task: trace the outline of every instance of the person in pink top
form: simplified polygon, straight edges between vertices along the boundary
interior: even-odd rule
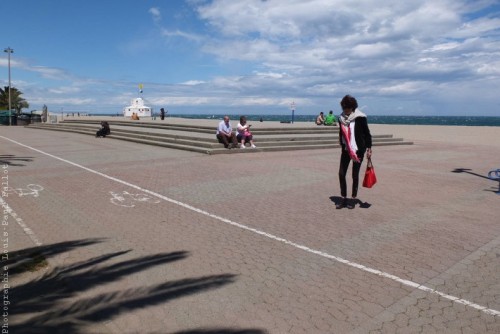
[[[250,130],[251,125],[247,125],[247,121],[245,116],[241,116],[240,118],[240,122],[237,126],[237,141],[241,143],[240,149],[245,149],[245,145],[246,143],[250,143],[251,144],[251,148],[256,148],[253,141],[253,136]]]

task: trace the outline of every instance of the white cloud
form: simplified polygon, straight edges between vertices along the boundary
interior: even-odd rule
[[[352,48],[352,53],[362,58],[369,58],[388,55],[388,54],[393,53],[393,48],[390,44],[378,42],[373,44],[363,44],[357,45]]]
[[[159,8],[157,7],[151,7],[148,12],[151,14],[154,22],[157,23],[160,21],[161,21],[161,13]]]
[[[257,70],[254,74],[259,77],[264,78],[279,79],[289,76],[285,73],[267,72],[259,72]]]
[[[197,42],[201,41],[204,38],[200,36],[195,34],[184,32],[179,30],[171,31],[166,29],[162,29],[162,35],[168,37],[180,37],[189,40]]]
[[[477,72],[482,75],[491,76],[500,76],[500,61],[496,61],[486,64],[482,64],[478,66]]]
[[[457,22],[458,16],[448,1],[408,2],[390,1],[382,7],[378,2],[362,0],[355,3],[343,1],[319,0],[305,1],[286,1],[282,0],[270,1],[240,2],[218,0],[198,8],[200,15],[221,33],[208,41],[202,50],[213,54],[222,59],[232,59],[244,61],[256,61],[274,71],[283,68],[293,68],[294,75],[299,76],[323,74],[335,76],[335,79],[347,79],[348,75],[355,76],[374,71],[363,69],[368,60],[373,68],[384,68],[388,57],[400,58],[403,54],[413,73],[415,63],[422,58],[420,54],[429,43],[428,36],[430,32],[435,33],[445,32]],[[438,35],[429,41],[438,40],[444,37]],[[359,62],[356,58],[366,59]]]
[[[458,48],[461,44],[457,42],[447,42],[449,43],[444,43],[435,45],[426,50],[423,50],[423,53],[433,52],[440,51],[445,51],[452,50]]]
[[[485,35],[496,34],[496,37],[500,35],[500,18],[481,18],[476,20],[464,23],[458,28],[454,31],[450,33],[450,36],[457,38],[473,38],[481,35]]]
[[[56,68],[47,67],[41,66],[33,66],[24,68],[30,71],[39,73],[42,77],[47,79],[62,80],[72,79],[75,78],[64,70]]]
[[[426,82],[404,82],[389,86],[381,87],[379,91],[382,95],[388,94],[392,95],[397,94],[402,94],[406,95],[410,94],[414,94],[421,91],[428,91],[432,83]]]
[[[74,106],[85,107],[92,104],[96,102],[93,98],[72,98],[68,97],[66,98],[62,98],[44,97],[40,96],[38,97],[33,97],[29,99],[30,105],[41,105],[45,104],[48,106],[70,105]],[[57,107],[54,109],[58,109]]]
[[[62,86],[64,87],[52,88],[48,90],[49,93],[60,94],[73,94],[78,93],[82,91],[82,89],[77,87],[72,87]]]
[[[183,85],[194,86],[202,84],[206,83],[204,82],[206,81],[194,80],[190,80],[188,81],[180,83]]]

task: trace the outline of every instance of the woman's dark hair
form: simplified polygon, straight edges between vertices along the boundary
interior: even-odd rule
[[[242,124],[242,122],[246,122],[246,117],[244,116],[240,116],[240,124]]]
[[[341,100],[340,104],[343,110],[344,109],[350,109],[355,110],[358,106],[357,100],[353,97],[349,95],[347,95]]]

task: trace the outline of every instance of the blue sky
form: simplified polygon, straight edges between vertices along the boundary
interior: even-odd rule
[[[2,19],[1,47],[14,49],[11,59],[12,85],[22,91],[32,110],[47,105],[50,111],[105,113],[119,113],[138,93],[139,83],[144,85],[143,98],[157,110],[164,106],[170,113],[249,114],[289,114],[291,101],[295,101],[297,114],[314,114],[331,109],[340,114],[339,101],[346,93],[355,96],[364,112],[375,115],[473,115],[500,116],[500,2],[496,0],[376,0],[134,0],[107,1],[29,0],[0,0]],[[0,54],[0,86],[8,86],[7,53]]]

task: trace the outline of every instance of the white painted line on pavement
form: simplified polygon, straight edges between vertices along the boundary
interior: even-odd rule
[[[3,208],[4,212],[4,214],[7,213],[11,216],[22,229],[25,234],[29,236],[29,238],[33,241],[35,245],[39,246],[43,245],[42,244],[37,236],[34,232],[19,216],[8,204],[0,195],[0,204]],[[5,230],[5,225],[4,228]]]
[[[2,136],[0,137],[19,145],[74,166],[85,170],[92,173],[133,188],[193,211],[215,219],[230,225],[264,236],[268,238],[325,258],[331,259],[357,269],[377,275],[397,282],[403,285],[440,296],[453,302],[458,303],[473,308],[490,315],[495,316],[500,316],[500,311],[483,306],[464,299],[447,294],[434,289],[409,280],[403,279],[397,276],[375,269],[317,250],[308,247],[268,233],[230,220],[197,208],[185,203],[173,199],[141,187],[97,171],[51,154],[32,147]]]

